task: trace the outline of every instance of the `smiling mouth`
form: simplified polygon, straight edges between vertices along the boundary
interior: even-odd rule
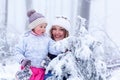
[[[55,36],[55,38],[60,38],[62,36]]]

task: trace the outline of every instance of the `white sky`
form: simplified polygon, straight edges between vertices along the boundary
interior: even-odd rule
[[[119,36],[120,32],[119,30],[120,28],[120,21],[119,23],[120,19],[120,0],[91,0],[91,10],[90,14],[91,13],[90,15],[91,27],[96,27],[94,28],[98,27],[101,28],[106,31],[112,40],[120,47],[120,34]]]
[[[107,26],[106,26],[108,34],[110,35],[112,39],[116,42],[119,47],[120,45],[120,30],[119,32],[120,28],[120,3],[119,5],[120,1],[120,0],[107,0],[107,9],[108,7],[107,12]]]

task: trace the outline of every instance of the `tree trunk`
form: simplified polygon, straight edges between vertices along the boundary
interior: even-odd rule
[[[88,0],[78,0],[78,12],[77,10],[78,14],[79,15],[87,20],[87,24],[89,21],[89,15],[90,5],[90,1]],[[88,29],[88,23],[86,26],[86,29]]]

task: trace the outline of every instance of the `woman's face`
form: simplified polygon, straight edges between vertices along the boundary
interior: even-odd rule
[[[65,31],[67,31],[63,28],[57,25],[53,25],[55,26],[52,26],[51,33],[52,37],[55,41],[62,40],[64,37],[65,39]]]

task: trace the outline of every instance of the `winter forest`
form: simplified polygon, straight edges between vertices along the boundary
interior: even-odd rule
[[[51,25],[51,23],[56,16],[63,16],[67,17],[70,21],[72,26],[70,34],[71,35],[60,44],[63,46],[61,46],[63,50],[67,48],[67,49],[71,50],[66,53],[58,55],[55,59],[51,61],[46,70],[47,73],[50,70],[52,70],[55,76],[53,76],[46,80],[63,80],[63,76],[64,77],[68,80],[120,80],[120,33],[119,29],[120,23],[119,25],[120,17],[120,9],[119,0],[0,0],[0,80],[15,80],[15,73],[20,69],[19,64],[16,60],[14,55],[14,48],[20,38],[20,37],[26,30],[26,26],[28,25],[27,18],[26,14],[28,10],[33,9],[45,15],[48,20],[49,23],[47,27],[47,32],[46,32],[49,36],[49,29]],[[102,46],[103,50],[100,50]]]

